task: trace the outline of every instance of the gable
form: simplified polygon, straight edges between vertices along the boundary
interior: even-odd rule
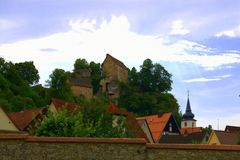
[[[215,132],[213,131],[210,136],[208,142],[208,144],[217,144],[217,145],[221,144]]]
[[[163,133],[167,131],[167,128],[169,128],[169,122],[172,122],[172,126],[176,128],[175,129],[179,134],[179,130],[178,127],[174,118],[170,120],[172,114],[170,111],[169,113],[165,113],[157,115],[153,115],[142,117],[136,118],[139,119],[145,119],[147,122],[150,129],[152,135],[155,142],[159,142],[158,141]]]
[[[102,64],[103,67],[106,63],[107,64],[116,65],[126,70],[127,70],[127,68],[124,64],[124,63],[113,57],[109,54],[107,54],[105,59]]]
[[[0,130],[13,131],[19,131],[18,129],[12,121],[8,116],[4,110],[0,107]]]

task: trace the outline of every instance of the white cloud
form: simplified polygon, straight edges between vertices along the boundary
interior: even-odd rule
[[[33,61],[40,72],[41,82],[45,81],[54,68],[62,68],[66,70],[72,70],[74,62],[77,58],[84,58],[90,61],[102,62],[106,53],[109,53],[121,60],[129,67],[140,65],[144,59],[149,58],[155,61],[180,62],[197,64],[207,69],[213,69],[225,65],[231,65],[235,63],[240,63],[240,57],[239,53],[235,53],[213,54],[215,51],[203,45],[193,42],[182,40],[170,44],[171,40],[157,35],[143,35],[130,31],[130,23],[126,16],[112,16],[111,20],[107,21],[104,18],[101,24],[97,24],[95,20],[73,20],[69,22],[70,29],[67,32],[59,33],[36,39],[24,40],[13,43],[0,45],[0,55],[6,59],[14,62],[25,61]]]
[[[240,25],[232,29],[223,31],[216,34],[214,35],[217,37],[225,36],[230,37],[240,37]]]
[[[219,78],[194,78],[196,79],[185,80],[183,81],[187,83],[198,82],[204,82],[215,81],[222,80]]]
[[[170,35],[185,35],[189,33],[190,31],[187,29],[183,27],[183,21],[181,20],[176,20],[172,22],[171,30]]]
[[[12,21],[5,19],[0,19],[0,30],[8,29],[16,27],[16,23],[15,23]]]
[[[217,81],[222,80],[224,78],[228,78],[232,76],[233,75],[228,74],[226,75],[216,76],[212,78],[206,78],[204,77],[191,79],[187,80],[183,80],[183,82],[187,83],[200,82],[204,82]]]

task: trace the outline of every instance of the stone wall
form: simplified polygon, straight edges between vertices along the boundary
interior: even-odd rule
[[[197,145],[191,144],[187,145],[165,144],[158,145],[154,144],[146,144],[145,139],[139,139],[117,138],[113,139],[81,138],[57,138],[35,137],[30,136],[26,134],[0,134],[0,160],[174,160],[181,159],[188,160],[192,159],[197,160],[235,160],[240,159],[240,146],[212,145]]]

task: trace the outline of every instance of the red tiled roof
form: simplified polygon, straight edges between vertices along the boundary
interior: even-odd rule
[[[180,131],[181,134],[189,134],[198,132],[202,132],[202,127],[196,127],[192,128],[181,128]]]
[[[129,131],[135,135],[138,137],[136,138],[145,138],[148,143],[149,141],[146,135],[141,128],[138,123],[136,119],[135,115],[130,112],[127,112],[117,107],[116,105],[112,104],[108,106],[108,111],[113,114],[117,115],[121,115],[127,118],[126,119],[126,120],[129,126],[128,127]]]
[[[8,113],[8,115],[13,122],[17,127],[18,129],[22,131],[22,130],[26,129],[36,116],[37,116],[45,111],[46,107],[41,107],[43,108],[36,108],[23,111],[19,112],[14,112]]]
[[[158,141],[164,129],[172,114],[171,112],[167,113],[164,113],[160,115],[153,115],[141,117],[136,118],[139,119],[146,119],[146,120],[148,124],[154,140],[155,142],[159,142]]]
[[[66,105],[67,108],[72,110],[80,108],[79,107],[79,105],[73,102],[67,102],[63,100],[57,99],[52,99],[50,102],[50,104],[53,104],[57,110],[61,109],[62,107]]]

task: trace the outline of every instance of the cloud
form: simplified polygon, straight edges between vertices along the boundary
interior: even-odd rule
[[[216,76],[212,78],[203,78],[205,77],[191,79],[187,80],[183,80],[183,82],[187,83],[200,82],[204,82],[217,81],[222,80],[222,79],[231,77],[231,75],[230,74],[226,74],[228,75]]]
[[[51,48],[44,48],[40,49],[40,51],[45,52],[53,52],[57,51],[57,49]]]
[[[233,38],[236,37],[240,37],[240,25],[232,29],[223,31],[216,34],[215,35],[216,37],[220,37],[224,36]]]
[[[13,22],[13,21],[5,19],[0,19],[0,30],[3,30],[13,28],[17,26],[16,23]]]
[[[171,30],[170,35],[185,35],[189,33],[190,31],[187,29],[183,27],[183,23],[182,20],[176,20],[172,22]]]
[[[10,60],[14,62],[25,61],[30,60],[34,62],[40,73],[41,79],[46,80],[54,68],[62,68],[66,70],[72,70],[74,62],[77,58],[84,58],[90,61],[101,62],[105,59],[105,54],[109,53],[122,61],[129,67],[140,65],[144,59],[149,58],[155,61],[191,63],[201,66],[206,69],[215,69],[219,67],[232,65],[236,63],[240,63],[240,57],[239,52],[218,53],[219,51],[214,50],[198,43],[185,40],[174,41],[169,37],[165,37],[157,35],[142,35],[131,31],[131,24],[126,16],[114,16],[108,21],[104,19],[99,25],[95,20],[73,20],[69,21],[69,30],[65,32],[61,32],[40,38],[19,41],[14,43],[4,44],[0,45],[0,53],[6,60]],[[181,24],[182,22],[177,23]]]

